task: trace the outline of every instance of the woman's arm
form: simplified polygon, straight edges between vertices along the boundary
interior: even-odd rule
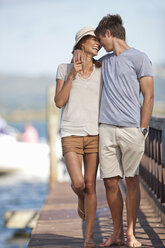
[[[78,71],[82,70],[82,63],[80,62],[75,62],[70,72],[66,81],[65,83],[64,80],[58,79],[56,81],[56,91],[55,95],[54,100],[55,103],[58,108],[62,108],[66,103],[68,100],[72,83],[72,82],[76,75]]]

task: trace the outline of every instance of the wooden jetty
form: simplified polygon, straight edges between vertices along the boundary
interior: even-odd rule
[[[57,159],[55,153],[55,134],[57,130],[57,115],[55,110],[53,101],[48,103],[48,120],[50,147],[50,155],[51,159],[50,168],[50,189],[46,200],[40,212],[38,220],[36,225],[32,232],[28,247],[29,248],[75,248],[83,247],[85,227],[85,222],[80,219],[77,213],[77,200],[76,196],[72,191],[70,187],[70,183],[66,182],[61,183],[57,182],[57,174],[56,165]],[[142,247],[158,248],[165,247],[165,118],[156,118],[152,117],[150,125],[150,131],[146,141],[146,150],[140,166],[141,192],[141,203],[139,211],[136,229],[136,238],[143,244]],[[97,180],[97,194],[98,204],[94,231],[95,235],[94,240],[98,245],[105,238],[111,234],[113,229],[112,224],[112,219],[107,205],[104,186],[102,180]],[[126,192],[126,188],[123,180],[120,184],[123,197],[124,199]],[[124,231],[126,228],[126,210],[124,206],[123,220],[124,224]],[[53,92],[52,89],[49,93],[53,100]]]
[[[70,188],[70,183],[58,183],[56,182],[49,194],[46,201],[41,210],[37,224],[32,233],[28,248],[40,248],[38,247],[47,248],[74,248],[83,247],[85,224],[79,217],[76,210],[77,208],[77,198]],[[141,247],[165,247],[165,227],[161,222],[161,218],[156,215],[154,210],[147,197],[146,198],[146,193],[142,185],[141,186],[142,198],[138,218],[136,230],[136,235],[138,239],[144,245]],[[103,183],[100,179],[97,183],[97,190],[98,204],[94,231],[96,244],[98,244],[112,233],[112,220],[106,200]],[[124,207],[124,212],[123,216],[124,222],[124,229],[126,229],[126,211]],[[120,184],[123,196],[125,196],[125,187],[123,183]]]

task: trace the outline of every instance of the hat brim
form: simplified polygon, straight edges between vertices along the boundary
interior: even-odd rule
[[[89,31],[85,32],[84,32],[78,39],[75,43],[73,47],[73,52],[75,47],[78,43],[79,43],[82,38],[88,35],[90,35],[96,37],[95,32],[94,34],[94,30]]]

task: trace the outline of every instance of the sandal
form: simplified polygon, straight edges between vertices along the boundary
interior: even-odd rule
[[[85,214],[82,210],[82,208],[81,210],[79,206],[77,209],[77,210],[79,217],[83,220],[85,220]]]

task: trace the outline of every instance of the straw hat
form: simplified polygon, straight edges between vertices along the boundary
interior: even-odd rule
[[[96,36],[94,32],[94,29],[90,27],[83,27],[83,28],[79,30],[76,34],[75,39],[75,43],[73,49],[74,51],[74,48],[83,37],[89,35]]]

